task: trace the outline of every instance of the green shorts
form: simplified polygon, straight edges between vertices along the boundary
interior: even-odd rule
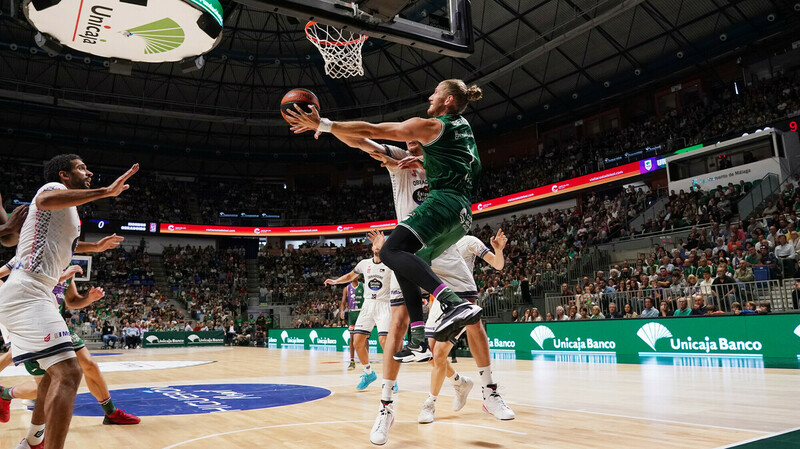
[[[431,192],[423,203],[408,215],[410,216],[400,224],[413,232],[425,246],[416,254],[428,264],[463,237],[470,230],[472,222],[471,203],[465,196],[456,192],[448,190],[437,190]]]
[[[360,312],[361,311],[354,311],[352,310],[348,312],[348,322],[349,330],[352,331],[358,319]]]
[[[41,377],[45,375],[45,371],[42,369],[37,361],[30,361],[24,363],[25,367],[29,374],[35,377]],[[72,340],[73,349],[76,352],[86,347],[83,340],[76,334],[70,330],[70,336]]]

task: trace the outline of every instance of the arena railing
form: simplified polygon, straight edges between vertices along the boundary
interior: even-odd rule
[[[749,282],[736,282],[735,286],[731,284],[715,286],[702,286],[698,283],[692,286],[670,287],[622,291],[607,293],[584,294],[579,299],[574,295],[565,296],[549,293],[545,298],[545,314],[549,312],[556,316],[556,308],[561,305],[567,314],[569,306],[575,305],[579,308],[586,305],[590,315],[592,306],[597,305],[607,315],[609,303],[615,303],[619,312],[624,314],[624,306],[629,303],[633,311],[640,315],[644,307],[645,298],[653,298],[653,307],[659,310],[661,301],[667,301],[673,313],[678,306],[678,298],[687,298],[688,308],[694,308],[693,294],[700,294],[704,298],[706,306],[712,304],[720,311],[725,313],[732,312],[731,304],[738,302],[744,309],[747,302],[753,302],[756,306],[767,305],[772,312],[800,312],[800,279],[788,278],[753,281]],[[725,295],[733,288],[733,294]]]
[[[758,207],[763,205],[767,198],[775,194],[780,192],[781,185],[777,175],[773,173],[769,173],[763,177],[759,183],[755,183],[750,191],[737,203],[737,207],[739,214],[740,220],[746,220]]]

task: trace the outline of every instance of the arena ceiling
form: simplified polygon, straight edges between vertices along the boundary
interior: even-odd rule
[[[224,0],[224,36],[201,70],[183,74],[178,64],[134,64],[131,76],[110,75],[106,60],[70,51],[49,55],[34,44],[35,31],[11,2],[3,2],[0,20],[0,133],[6,140],[29,139],[140,152],[243,160],[258,159],[330,158],[341,147],[332,141],[293,138],[277,112],[281,96],[292,87],[310,88],[319,96],[324,112],[332,118],[367,118],[371,120],[397,120],[422,113],[426,99],[439,80],[454,77],[484,86],[485,98],[467,112],[474,126],[488,131],[524,125],[607,98],[630,88],[696,65],[702,71],[716,57],[775,35],[790,35],[800,23],[800,16],[792,2],[769,0],[474,0],[475,54],[465,59],[451,58],[371,38],[364,50],[365,76],[335,81],[323,74],[322,61],[316,49],[305,38],[302,23],[231,0]],[[3,144],[6,155],[14,147]]]

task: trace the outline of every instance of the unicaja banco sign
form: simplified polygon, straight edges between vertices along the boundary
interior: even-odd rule
[[[24,0],[23,10],[30,23],[40,31],[56,40],[61,44],[79,51],[102,57],[154,63],[179,61],[186,58],[205,54],[218,44],[222,35],[222,9],[218,0],[160,0],[138,1],[108,0],[68,0],[35,2],[31,0]]]
[[[607,340],[598,338],[585,334],[560,337],[556,335],[552,329],[544,324],[533,329],[530,333],[530,337],[537,345],[539,350],[544,351],[548,351],[552,350],[564,352],[603,352],[612,351],[617,348],[615,340]]]
[[[665,324],[657,322],[650,322],[643,325],[637,332],[637,336],[643,341],[654,351],[658,352],[660,349],[671,354],[693,355],[698,354],[718,355],[722,356],[727,355],[744,356],[748,355],[761,357],[761,352],[764,346],[760,340],[743,340],[734,336],[722,335],[716,335],[710,336],[706,333],[691,335],[674,335]],[[664,343],[658,342],[665,339]]]

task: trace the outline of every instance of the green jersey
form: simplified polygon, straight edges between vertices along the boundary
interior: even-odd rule
[[[443,123],[442,132],[434,141],[422,146],[424,158],[424,167],[431,191],[440,190],[450,190],[461,194],[470,199],[474,195],[477,179],[481,172],[482,167],[472,129],[466,119],[460,115],[445,115],[435,118]]]
[[[352,283],[348,284],[347,289],[347,302],[349,310],[360,310],[363,305],[364,299],[364,284],[361,282],[359,282],[357,287],[353,287]]]

